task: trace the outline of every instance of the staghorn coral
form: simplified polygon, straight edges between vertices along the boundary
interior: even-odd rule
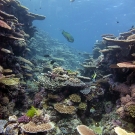
[[[78,125],[77,127],[77,131],[78,131],[80,135],[95,135],[95,133],[90,129],[86,126],[84,125]]]
[[[54,128],[54,127],[53,123],[49,122],[50,123],[36,124],[32,122],[28,122],[30,123],[24,124],[21,126],[22,131],[29,133],[35,133],[48,131]]]
[[[68,106],[58,103],[54,105],[54,109],[58,111],[60,113],[67,114],[71,114],[75,113],[76,108],[73,106]]]
[[[73,94],[69,96],[69,97],[71,101],[76,103],[81,102],[81,97],[80,96],[76,94]]]

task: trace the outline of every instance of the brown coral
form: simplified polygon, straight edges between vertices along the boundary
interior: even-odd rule
[[[121,100],[121,104],[124,105],[129,102],[131,101],[131,99],[130,95],[126,95],[125,97],[121,97],[120,100]]]
[[[19,78],[2,78],[1,80],[0,78],[0,83],[1,83],[8,86],[18,85],[20,83]]]
[[[129,36],[128,35],[127,40],[130,40],[135,39],[135,34]]]
[[[135,101],[135,84],[132,84],[130,88],[131,90],[131,96],[133,101]]]
[[[21,128],[24,132],[30,133],[34,133],[43,132],[51,130],[54,126],[52,123],[46,123],[38,125],[34,124],[36,123],[30,122],[29,123],[22,125]]]
[[[81,87],[85,86],[85,82],[84,84],[80,79],[76,78],[71,78],[65,82],[65,85],[67,85],[75,87]]]
[[[116,127],[114,128],[116,133],[118,134],[116,135],[135,135],[135,133],[129,133],[125,130],[119,127]]]
[[[68,114],[73,114],[75,112],[76,108],[73,106],[68,106],[61,104],[58,103],[54,105],[54,107],[59,113]]]
[[[121,68],[135,68],[135,64],[134,64],[130,62],[124,62],[120,63],[117,63],[117,66]]]
[[[116,44],[121,46],[128,45],[131,43],[135,42],[135,39],[127,40],[120,40],[114,39],[103,37],[103,41],[104,40],[108,42],[113,43],[115,45]]]
[[[129,94],[130,93],[130,89],[129,86],[123,83],[115,83],[112,89],[112,90],[117,91],[124,94]]]
[[[81,97],[80,96],[76,94],[73,94],[69,96],[70,100],[74,102],[81,102]]]
[[[86,110],[87,108],[87,104],[82,102],[79,104],[79,105],[78,109],[82,110]]]
[[[28,60],[22,57],[18,57],[19,60],[23,62],[32,66],[33,66],[33,63],[32,63]]]
[[[95,135],[95,133],[90,129],[86,126],[84,125],[78,125],[77,127],[77,131],[78,131],[80,135]]]
[[[124,106],[124,110],[126,114],[131,116],[134,117],[135,117],[135,102],[129,101],[131,102],[129,102]]]
[[[11,27],[5,22],[1,20],[0,21],[0,27],[5,28],[11,30]]]
[[[5,97],[2,98],[1,104],[4,105],[8,105],[9,101],[9,98],[5,96]]]

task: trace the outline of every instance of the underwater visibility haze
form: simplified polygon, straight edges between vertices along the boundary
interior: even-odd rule
[[[135,0],[19,0],[0,0],[0,135],[88,135],[135,135]]]
[[[73,47],[83,51],[90,52],[92,51],[93,44],[94,44],[96,40],[100,40],[103,33],[112,33],[118,36],[119,32],[122,32],[126,31],[131,28],[130,27],[134,25],[135,20],[134,16],[135,2],[134,0],[75,0],[74,2],[70,2],[70,0],[21,0],[22,4],[28,7],[29,7],[30,11],[38,14],[42,14],[46,16],[46,19],[42,22],[37,21],[33,23],[37,26],[37,27],[49,33],[49,35],[67,44],[68,44],[60,34],[62,30],[68,31],[70,33],[74,36],[75,40],[74,44],[70,44],[68,45],[74,46]]]

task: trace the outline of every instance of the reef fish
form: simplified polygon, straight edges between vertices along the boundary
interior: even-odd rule
[[[95,82],[96,80],[97,75],[95,71],[94,74],[92,76],[92,81]]]
[[[62,34],[68,41],[69,42],[73,43],[74,42],[74,38],[67,32],[66,33],[63,29]]]

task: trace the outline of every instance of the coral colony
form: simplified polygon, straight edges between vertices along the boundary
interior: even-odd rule
[[[37,29],[32,23],[35,20],[44,20],[45,16],[35,14],[28,11],[28,8],[20,4],[19,1],[13,0],[0,0],[0,134],[7,135],[27,135],[31,134],[48,135],[114,135],[125,135],[129,134],[134,135],[135,127],[135,48],[135,30],[134,28],[129,31],[124,33],[120,33],[118,37],[112,34],[106,34],[102,35],[102,40],[95,43],[93,51],[93,54],[85,53],[81,53],[81,55],[75,50],[62,43],[57,40],[53,39],[45,32]]]

